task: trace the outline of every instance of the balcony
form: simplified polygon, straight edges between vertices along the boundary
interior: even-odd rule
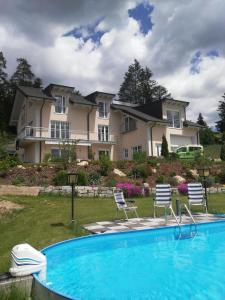
[[[98,144],[96,143],[105,144],[115,144],[116,142],[116,136],[111,134],[101,136],[98,132],[73,130],[52,130],[48,128],[41,127],[37,127],[25,126],[18,135],[18,139],[22,141],[22,140],[33,141],[38,141],[53,142],[57,143],[62,142],[76,142],[80,143],[84,142],[88,142],[92,144]]]

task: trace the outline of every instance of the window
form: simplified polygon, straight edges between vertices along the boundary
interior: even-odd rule
[[[55,112],[58,113],[65,113],[66,109],[65,101],[65,97],[63,96],[55,96],[56,101],[55,104]]]
[[[103,141],[107,142],[109,139],[109,126],[103,125],[98,125],[98,139],[99,141]]]
[[[126,160],[129,156],[129,152],[127,148],[124,148],[123,151],[123,156]]]
[[[98,102],[99,108],[98,107],[99,117],[102,118],[108,118],[108,103],[106,102]]]
[[[68,158],[69,156],[69,151],[64,149],[51,149],[51,156],[53,157],[57,157]]]
[[[124,118],[124,129],[123,127],[124,132],[126,132],[131,131],[136,129],[136,120],[130,117],[126,116]]]
[[[98,151],[99,159],[101,156],[105,156],[105,155],[109,157],[110,155],[109,154],[109,150],[100,150]]]
[[[168,110],[167,113],[167,119],[169,123],[169,126],[175,128],[180,128],[180,115],[179,111],[174,111]]]
[[[51,121],[51,138],[57,138],[68,139],[69,137],[69,123],[67,122],[55,121]]]
[[[142,150],[142,146],[138,145],[139,146],[133,146],[132,149],[132,153],[139,152],[143,151]]]
[[[185,147],[181,147],[177,150],[178,154],[180,152],[187,152],[187,148]]]

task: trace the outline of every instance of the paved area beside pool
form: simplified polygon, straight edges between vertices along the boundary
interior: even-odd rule
[[[165,225],[165,217],[155,218],[147,218],[149,217],[141,218],[132,218],[127,221],[125,220],[105,221],[97,222],[85,225],[83,227],[90,232],[95,234],[108,233],[135,230],[150,229],[162,227],[167,226],[172,226],[177,225],[175,219],[168,215],[168,221]],[[196,223],[209,222],[217,221],[221,220],[225,220],[225,215],[202,214],[194,214],[193,216]],[[182,215],[182,224],[191,224],[192,222],[191,218],[185,215]]]

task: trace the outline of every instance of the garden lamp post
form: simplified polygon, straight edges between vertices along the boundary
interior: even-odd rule
[[[76,173],[68,173],[68,183],[71,185],[72,189],[71,205],[71,222],[73,225],[74,221],[74,188],[77,183],[78,179],[78,174]]]
[[[207,167],[201,167],[197,168],[197,169],[199,176],[203,177],[203,181],[205,193],[206,204],[207,210],[208,212],[208,203],[207,188],[207,181],[206,179],[209,175],[209,168]]]

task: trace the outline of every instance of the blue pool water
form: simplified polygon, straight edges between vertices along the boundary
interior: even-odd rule
[[[225,221],[198,225],[198,235],[193,238],[179,240],[175,239],[178,229],[173,227],[169,228],[103,235],[81,238],[68,241],[51,246],[43,250],[47,258],[47,276],[46,281],[41,283],[50,289],[71,299],[102,300],[127,299],[131,300],[170,299],[179,299],[214,300],[225,299]],[[183,232],[189,232],[189,226],[182,228]]]

